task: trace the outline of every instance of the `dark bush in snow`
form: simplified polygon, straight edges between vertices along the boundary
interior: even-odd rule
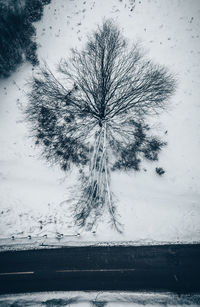
[[[26,0],[23,6],[21,1],[11,0],[12,1],[4,2],[0,3],[0,78],[7,77],[25,60],[29,61],[33,65],[39,64],[36,51],[37,51],[37,45],[34,40],[36,33],[35,27],[32,24],[33,21],[37,21],[41,19],[43,12],[43,5],[50,1],[34,0]]]
[[[165,173],[165,170],[163,168],[159,167],[156,168],[156,173],[161,176]]]

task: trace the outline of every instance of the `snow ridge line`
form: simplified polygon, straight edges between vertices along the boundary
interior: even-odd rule
[[[37,240],[33,242],[26,242],[29,240],[25,240],[22,242],[13,242],[9,242],[6,240],[1,240],[0,238],[0,252],[12,250],[24,250],[47,249],[55,248],[74,247],[84,247],[91,246],[95,247],[118,246],[155,246],[162,245],[160,246],[167,245],[180,245],[189,244],[191,245],[200,244],[200,241],[149,241],[145,240],[131,241],[112,241],[108,242],[104,241],[69,241],[61,242],[61,240],[51,239],[50,238],[44,242]]]

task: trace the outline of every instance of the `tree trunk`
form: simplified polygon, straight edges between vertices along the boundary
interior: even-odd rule
[[[75,219],[78,225],[82,227],[85,226],[89,231],[96,224],[96,220],[101,216],[106,209],[109,214],[111,223],[117,231],[121,232],[120,225],[116,219],[116,208],[113,201],[113,196],[110,188],[111,180],[111,175],[109,162],[108,145],[107,139],[108,135],[107,126],[106,122],[104,122],[96,135],[94,147],[89,167],[89,176],[82,176],[82,190],[80,199],[75,209]]]

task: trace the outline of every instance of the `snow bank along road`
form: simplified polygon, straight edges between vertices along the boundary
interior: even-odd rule
[[[127,290],[136,291],[140,290],[155,291],[171,291],[179,293],[200,293],[200,244],[183,244],[179,245],[147,246],[129,246],[123,247],[116,246],[96,247],[92,246],[88,247],[66,247],[62,248],[24,251],[8,251],[0,253],[0,294],[12,293],[61,290]]]

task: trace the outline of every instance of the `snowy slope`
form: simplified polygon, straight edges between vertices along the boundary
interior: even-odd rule
[[[200,139],[199,135],[200,127],[200,89],[199,85],[200,75],[199,65],[200,61],[200,2],[196,0],[167,0],[163,1],[149,0],[134,1],[122,0],[100,0],[96,1],[80,0],[52,0],[51,4],[45,7],[43,19],[36,24],[37,31],[38,55],[40,60],[45,59],[52,70],[60,58],[68,56],[71,46],[81,48],[86,40],[88,34],[105,17],[111,17],[118,22],[126,37],[131,40],[139,40],[150,58],[161,64],[167,65],[172,73],[176,74],[178,85],[177,91],[172,100],[168,112],[152,120],[152,124],[156,132],[168,142],[168,146],[164,148],[159,161],[155,163],[145,162],[140,173],[129,172],[128,174],[120,173],[113,174],[113,190],[117,199],[119,212],[124,228],[124,233],[120,235],[110,228],[105,219],[100,220],[95,235],[76,229],[70,216],[70,187],[76,185],[76,175],[74,170],[67,174],[60,171],[58,167],[49,167],[45,161],[41,159],[39,150],[34,147],[34,143],[29,137],[28,127],[25,123],[21,109],[27,102],[25,94],[27,90],[26,82],[33,72],[30,64],[25,64],[8,79],[3,81],[0,86],[0,218],[0,239],[13,236],[22,237],[29,235],[41,236],[46,234],[53,237],[58,232],[70,235],[75,235],[80,231],[82,241],[148,241],[191,242],[200,240]],[[155,173],[155,167],[164,167],[166,172],[162,178]]]

